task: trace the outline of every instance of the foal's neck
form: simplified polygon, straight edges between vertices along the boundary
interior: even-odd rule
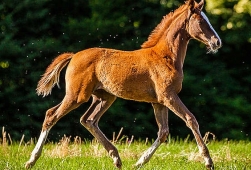
[[[163,35],[159,43],[156,45],[157,47],[162,53],[161,55],[167,56],[171,58],[172,59],[176,69],[182,72],[184,62],[186,54],[188,42],[189,42],[189,38],[187,35],[185,30],[183,29],[176,29],[176,31],[174,30],[168,30],[167,29],[166,34]]]

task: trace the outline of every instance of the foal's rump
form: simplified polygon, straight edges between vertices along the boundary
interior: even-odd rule
[[[154,86],[150,77],[148,67],[146,67],[147,63],[145,63],[144,56],[138,55],[138,51],[124,51],[102,48],[90,48],[75,54],[69,64],[66,74],[66,86],[67,86],[76,92],[85,93],[92,92],[98,89],[103,89],[112,94],[125,99],[141,101],[147,101],[152,102],[156,101],[155,93],[153,87]],[[74,85],[74,88],[69,87]],[[88,96],[91,94],[87,94],[86,98]]]

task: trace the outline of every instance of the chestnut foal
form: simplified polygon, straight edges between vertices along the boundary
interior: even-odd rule
[[[202,0],[198,3],[193,0],[189,0],[175,11],[165,16],[160,23],[153,31],[146,42],[144,42],[141,49],[133,51],[124,51],[102,48],[93,48],[84,50],[75,54],[71,53],[66,53],[58,56],[47,69],[38,84],[37,91],[38,95],[46,96],[51,93],[51,89],[59,82],[59,75],[61,70],[68,64],[65,77],[66,85],[66,93],[64,98],[61,103],[47,111],[40,136],[28,162],[24,167],[31,168],[40,157],[44,143],[50,130],[60,118],[87,101],[92,97],[92,103],[90,107],[80,119],[81,124],[88,129],[93,136],[103,145],[113,160],[116,167],[121,168],[122,164],[118,151],[114,145],[110,142],[98,127],[99,119],[118,97],[130,100],[141,101],[151,103],[153,107],[155,116],[159,129],[157,138],[150,148],[146,150],[136,164],[136,168],[142,166],[149,161],[156,150],[166,139],[169,133],[168,124],[168,111],[169,109],[182,119],[192,131],[195,137],[199,150],[205,161],[206,168],[210,169],[214,169],[213,161],[199,131],[199,125],[194,116],[186,107],[177,95],[180,91],[182,87],[183,75],[183,65],[186,54],[188,43],[190,39],[195,39],[205,44],[208,48],[209,52],[216,52],[221,46],[221,40],[211,25],[203,10],[204,0]]]

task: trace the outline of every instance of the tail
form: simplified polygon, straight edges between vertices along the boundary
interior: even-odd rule
[[[51,93],[52,88],[57,84],[58,88],[59,86],[59,78],[61,70],[68,64],[73,55],[73,53],[65,53],[60,55],[56,58],[54,60],[48,67],[42,77],[39,81],[36,90],[38,95],[43,95],[43,97],[44,97]]]

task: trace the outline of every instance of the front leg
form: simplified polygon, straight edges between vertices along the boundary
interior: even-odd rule
[[[161,144],[161,143],[165,142],[166,139],[169,133],[168,120],[168,108],[163,105],[159,104],[152,104],[152,105],[154,109],[155,118],[159,129],[158,136],[157,138],[150,148],[146,150],[137,162],[135,166],[139,168],[149,161],[155,152]]]
[[[172,92],[171,91],[167,98],[166,97],[163,101],[165,106],[167,107],[183,120],[184,120],[186,124],[192,131],[195,137],[200,154],[203,156],[205,163],[206,168],[210,170],[213,170],[214,168],[213,162],[210,156],[209,151],[207,147],[204,142],[199,130],[199,125],[195,117],[194,116],[187,108],[182,102],[176,93]]]

